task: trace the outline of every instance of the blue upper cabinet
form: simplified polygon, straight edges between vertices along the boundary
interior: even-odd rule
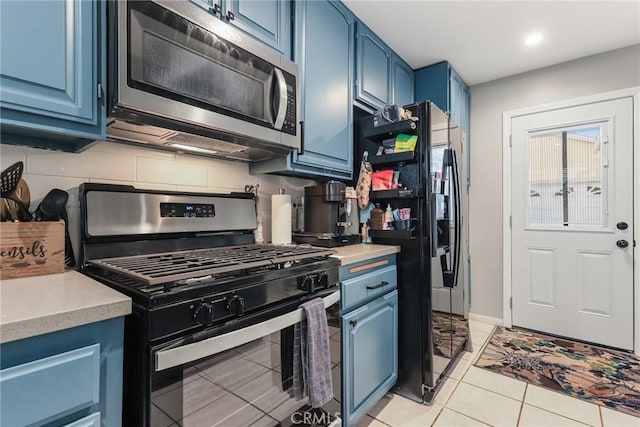
[[[247,0],[234,0],[225,2],[225,11],[223,11],[229,23],[240,29],[266,44],[277,50],[286,56],[291,58],[291,2],[282,0],[265,1]]]
[[[393,53],[372,31],[361,22],[357,22],[357,27],[356,70],[357,76],[356,83],[356,99],[374,108],[381,108],[389,104],[391,92],[391,61]]]
[[[27,144],[38,147],[75,151],[91,141],[104,138],[106,114],[104,104],[106,39],[103,35],[105,30],[105,2],[97,1],[58,1],[23,2],[19,1],[2,2],[0,17],[0,123],[2,127],[1,143]]]
[[[298,176],[313,177],[329,177],[341,179],[351,179],[353,166],[353,148],[352,97],[355,20],[354,15],[339,2],[320,0],[295,3],[295,25],[294,58],[299,67],[299,78],[301,91],[300,102],[300,110],[302,149],[300,153],[294,152],[288,156],[250,164],[250,173],[275,173]]]
[[[415,99],[418,101],[430,100],[443,110],[449,112],[451,119],[463,129],[469,137],[470,125],[470,95],[468,87],[462,80],[449,63],[445,61],[415,71]]]
[[[392,85],[391,104],[396,104],[402,106],[413,103],[414,97],[414,72],[403,60],[396,55],[394,55],[392,59],[392,71],[391,69]]]
[[[406,105],[412,103],[414,98],[414,73],[410,66],[405,62],[364,24],[358,20],[356,38],[356,71],[355,92],[356,104],[370,109],[380,109],[389,104]]]
[[[291,2],[287,0],[188,0],[196,5],[206,10],[211,14],[220,18],[258,40],[275,49],[287,57],[291,57]]]

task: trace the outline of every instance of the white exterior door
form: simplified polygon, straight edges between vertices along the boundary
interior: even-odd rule
[[[513,117],[511,122],[512,190],[512,325],[629,350],[633,349],[633,100],[630,97]]]

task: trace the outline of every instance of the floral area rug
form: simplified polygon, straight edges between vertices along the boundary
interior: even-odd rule
[[[640,417],[640,359],[632,354],[531,332],[517,328],[509,329],[498,327],[489,341],[475,365],[505,375],[597,404]]]

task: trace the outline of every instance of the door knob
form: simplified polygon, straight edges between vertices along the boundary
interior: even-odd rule
[[[627,240],[621,239],[616,242],[616,245],[620,248],[625,248],[629,246],[629,244]]]
[[[628,228],[628,224],[625,222],[618,222],[616,225],[616,227],[620,230],[626,230]]]
[[[352,327],[356,327],[357,325],[357,320],[351,320],[350,322],[350,326]]]

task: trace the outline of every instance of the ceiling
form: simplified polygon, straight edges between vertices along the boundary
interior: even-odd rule
[[[640,1],[590,1],[586,0],[532,1],[491,1],[371,0],[342,0],[348,7],[414,69],[445,60],[449,61],[467,84],[472,85],[627,46],[640,43]],[[531,32],[541,32],[544,38],[538,46],[525,46],[524,41]]]

